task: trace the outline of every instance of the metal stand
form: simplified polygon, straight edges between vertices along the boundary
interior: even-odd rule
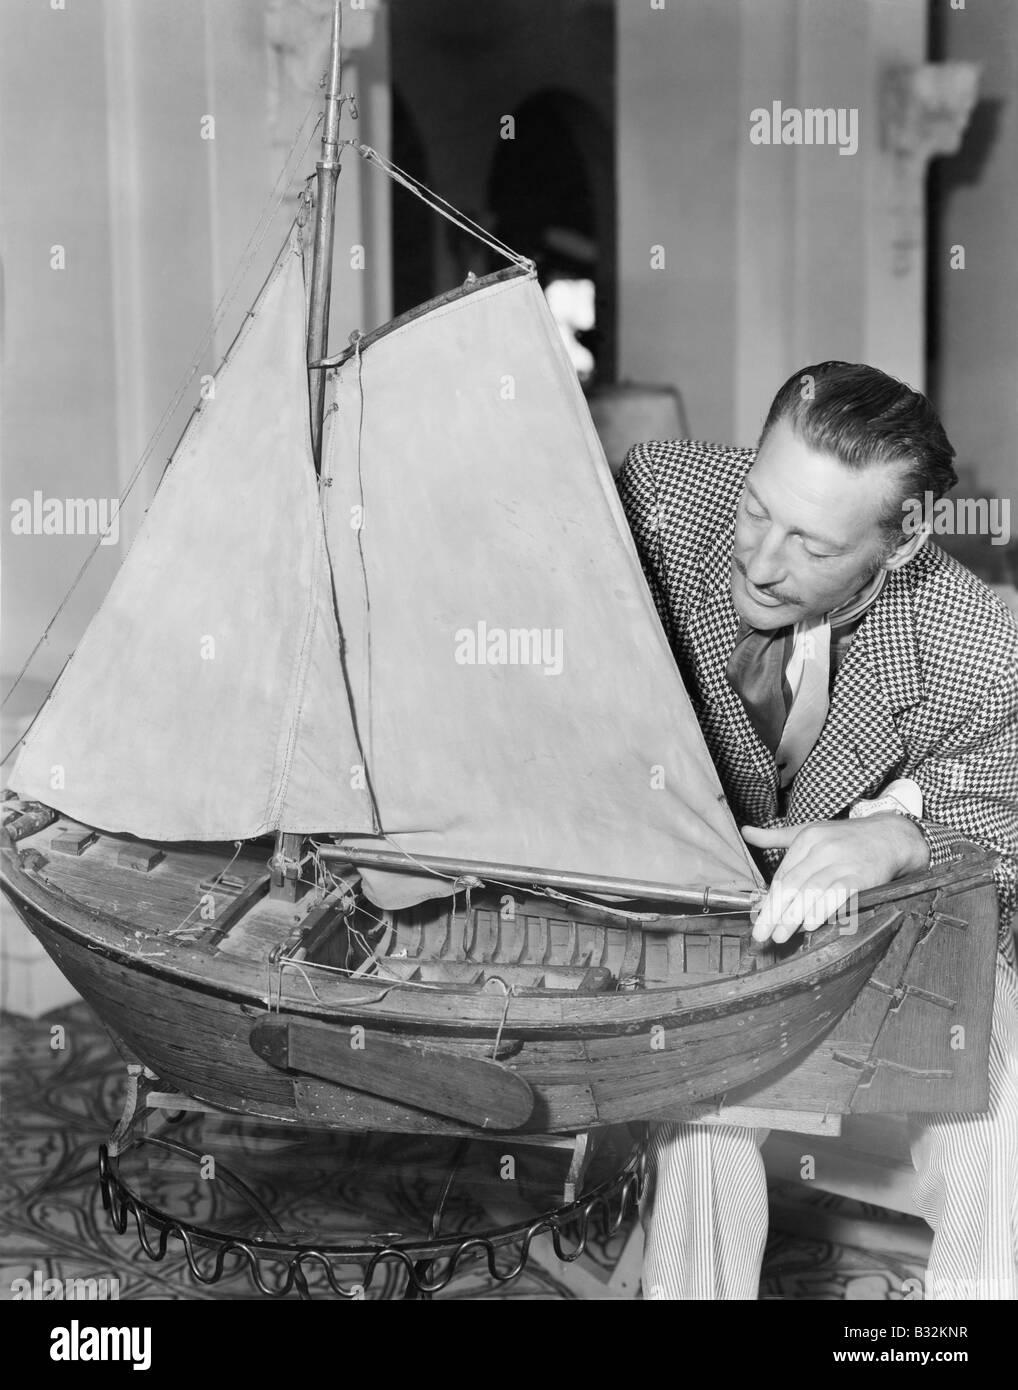
[[[406,1278],[402,1299],[427,1302],[447,1287],[464,1261],[483,1253],[489,1277],[499,1285],[512,1283],[527,1267],[536,1241],[535,1257],[544,1265],[549,1236],[556,1259],[570,1264],[585,1254],[593,1220],[600,1220],[608,1236],[620,1229],[642,1189],[643,1140],[635,1135],[624,1164],[586,1192],[582,1187],[602,1132],[567,1137],[531,1135],[513,1137],[517,1147],[567,1148],[573,1150],[561,1204],[522,1218],[497,1202],[485,1206],[493,1227],[472,1233],[440,1234],[447,1203],[472,1140],[459,1140],[434,1206],[427,1238],[391,1240],[382,1235],[358,1241],[312,1243],[287,1235],[268,1206],[241,1176],[217,1158],[216,1175],[246,1206],[268,1235],[237,1237],[179,1218],[136,1192],[121,1167],[121,1158],[148,1145],[199,1165],[206,1156],[175,1139],[139,1132],[147,1112],[159,1110],[183,1117],[188,1111],[220,1116],[224,1113],[176,1092],[156,1089],[157,1078],[138,1064],[128,1064],[128,1090],[120,1120],[99,1153],[99,1179],[103,1203],[118,1234],[123,1234],[132,1219],[144,1254],[156,1262],[165,1259],[171,1239],[181,1242],[191,1277],[206,1287],[245,1266],[260,1294],[280,1298],[295,1291],[300,1299],[312,1299],[306,1272],[318,1266],[332,1294],[344,1300],[363,1299],[378,1270],[388,1262],[400,1266]],[[508,1268],[498,1269],[495,1252],[510,1248],[516,1251]],[[360,1279],[343,1281],[337,1272],[354,1264],[362,1271]]]

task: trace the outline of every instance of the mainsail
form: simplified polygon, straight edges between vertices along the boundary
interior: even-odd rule
[[[686,885],[758,887],[758,877],[731,816],[651,598],[589,411],[543,294],[533,275],[505,272],[495,281],[384,330],[340,365],[329,380],[322,464],[327,532],[350,683],[371,784],[387,838],[359,843],[468,860],[484,859]],[[450,891],[449,880],[363,870],[369,894],[390,909]]]
[[[488,860],[679,885],[750,889],[760,881],[732,819],[652,602],[589,412],[546,302],[533,274],[505,272],[382,329],[329,374],[320,488],[310,449],[302,247],[294,235],[216,386],[179,445],[129,556],[25,743],[10,782],[16,789],[92,826],[153,840],[246,838],[276,830],[342,836],[352,852],[365,845],[471,861]],[[450,877],[364,869],[366,890],[378,905],[390,909],[454,891]]]

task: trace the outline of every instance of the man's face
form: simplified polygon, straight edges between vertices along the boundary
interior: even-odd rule
[[[776,423],[763,443],[747,479],[737,513],[731,579],[734,606],[742,619],[755,628],[769,630],[821,615],[840,606],[871,579],[886,557],[888,543],[879,523],[894,505],[899,468],[890,463],[853,471],[830,455],[817,452],[801,441],[786,420]]]

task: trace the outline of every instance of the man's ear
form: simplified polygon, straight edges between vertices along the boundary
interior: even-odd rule
[[[900,568],[909,562],[917,553],[931,533],[928,525],[922,524],[905,536],[886,557],[883,562],[882,568],[888,571],[892,571]]]

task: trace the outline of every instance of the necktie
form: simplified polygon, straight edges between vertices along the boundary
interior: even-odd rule
[[[726,667],[727,680],[740,697],[751,722],[761,740],[774,755],[777,751],[792,701],[791,691],[785,679],[785,672],[792,650],[794,631],[792,625],[764,632],[753,628],[741,620],[736,643]]]

